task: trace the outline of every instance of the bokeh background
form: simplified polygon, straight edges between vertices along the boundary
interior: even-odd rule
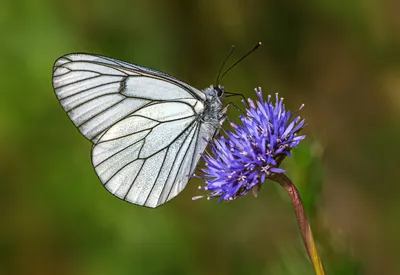
[[[156,210],[133,206],[117,199],[102,188],[90,162],[90,144],[74,127],[56,100],[51,84],[52,64],[62,54],[79,51],[104,55],[164,71],[198,88],[206,87],[214,82],[220,65],[232,44],[236,44],[236,50],[229,62],[235,61],[259,41],[263,42],[262,46],[227,75],[222,82],[228,91],[255,98],[253,88],[261,85],[265,94],[278,92],[292,111],[305,102],[306,107],[302,112],[309,123],[305,131],[308,137],[284,164],[302,194],[316,239],[328,274],[399,274],[400,216],[399,151],[400,129],[400,2],[395,0],[233,1],[222,0],[212,1],[197,0],[141,1],[137,0],[107,1],[2,0],[0,11],[0,194],[0,274],[314,274],[305,251],[290,203],[285,193],[273,182],[266,181],[257,200],[250,195],[228,204],[204,200],[192,201],[191,197],[202,194],[197,188],[202,182],[193,180],[177,198]],[[237,120],[239,113],[233,107],[229,113],[232,120]]]

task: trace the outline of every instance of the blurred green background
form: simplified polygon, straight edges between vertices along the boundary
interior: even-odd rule
[[[305,133],[308,137],[284,164],[302,194],[322,257],[328,274],[399,274],[400,188],[398,181],[400,127],[400,2],[395,0],[236,1],[189,1],[181,0],[159,1],[101,1],[2,0],[0,4],[0,145],[0,208],[2,216],[0,228],[0,274],[314,274],[305,252],[290,202],[274,182],[266,182],[258,198],[248,196],[228,204],[204,200],[192,201],[191,197],[202,194],[196,187],[202,183],[193,179],[177,198],[155,210],[134,206],[117,199],[101,187],[90,161],[90,143],[76,130],[56,100],[51,83],[53,62],[61,55],[78,51],[100,54],[164,71],[198,88],[206,87],[214,82],[220,65],[231,45],[236,44],[236,50],[230,62],[240,57],[260,40],[264,44],[226,76],[222,82],[228,91],[255,98],[253,88],[261,85],[265,94],[279,92],[285,99],[287,108],[293,110],[303,103],[307,106],[302,112],[308,123]],[[238,111],[232,108],[229,117],[237,121]]]

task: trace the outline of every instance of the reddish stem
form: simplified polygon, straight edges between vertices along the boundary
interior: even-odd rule
[[[287,176],[282,173],[277,173],[269,178],[279,183],[285,190],[288,194],[292,202],[295,213],[301,233],[302,237],[304,243],[309,257],[314,267],[316,274],[320,275],[325,273],[322,262],[319,257],[315,244],[312,233],[301,198],[297,188]]]

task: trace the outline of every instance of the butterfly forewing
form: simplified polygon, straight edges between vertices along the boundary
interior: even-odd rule
[[[155,207],[164,203],[174,197],[184,189],[199,160],[201,154],[205,149],[207,142],[215,133],[218,127],[205,123],[201,118],[205,109],[204,102],[206,98],[202,92],[173,77],[161,72],[109,58],[90,54],[69,54],[58,59],[54,65],[53,86],[61,105],[80,132],[93,143],[92,154],[92,162],[98,176],[107,190],[119,198],[135,204]]]
[[[166,78],[168,75],[152,70],[146,70],[142,67],[104,57],[82,54],[71,54],[60,58],[55,62],[53,77],[53,87],[62,106],[81,133],[91,141],[96,141],[99,135],[118,121],[128,116],[146,105],[158,100],[174,100],[189,99],[201,101],[204,96],[200,91],[172,78]],[[197,110],[201,109],[199,104]]]

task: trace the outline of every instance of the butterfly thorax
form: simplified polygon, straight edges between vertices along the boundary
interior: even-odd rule
[[[217,86],[211,86],[202,91],[206,95],[206,99],[204,103],[205,107],[202,118],[203,120],[215,125],[220,125],[220,121],[223,116],[224,116],[223,109],[222,101],[221,101],[224,95],[224,87],[219,85]]]

